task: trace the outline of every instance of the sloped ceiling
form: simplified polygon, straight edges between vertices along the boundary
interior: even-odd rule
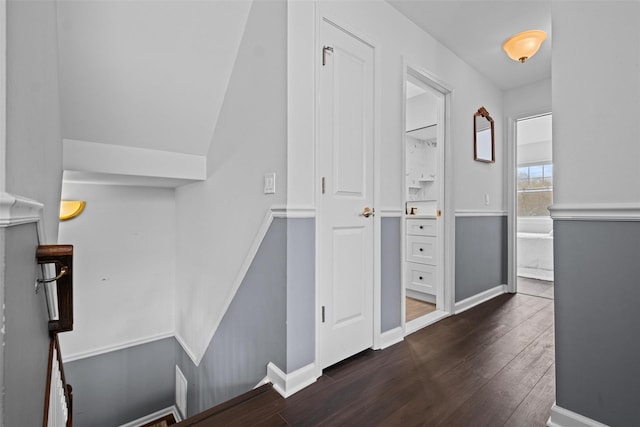
[[[251,1],[194,1],[188,0],[140,1],[60,0],[58,4],[59,59],[63,133],[65,139],[206,156],[210,143],[251,5]]]

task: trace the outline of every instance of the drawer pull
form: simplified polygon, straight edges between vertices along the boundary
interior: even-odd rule
[[[419,248],[419,251],[422,252],[423,252],[423,248]]]
[[[419,228],[420,229],[422,230],[424,227],[425,226],[420,225]]]
[[[419,280],[423,280],[423,277],[421,276],[419,276]]]

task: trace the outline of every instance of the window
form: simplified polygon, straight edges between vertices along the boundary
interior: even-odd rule
[[[517,179],[517,195],[518,199],[517,204],[518,216],[549,216],[550,214],[547,208],[552,204],[553,198],[553,165],[549,163],[543,164],[523,166],[518,166]]]

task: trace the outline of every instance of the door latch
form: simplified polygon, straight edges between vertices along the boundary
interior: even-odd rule
[[[325,66],[326,64],[326,58],[327,52],[329,52],[333,53],[334,49],[333,47],[328,46],[324,46],[322,50],[322,66]]]

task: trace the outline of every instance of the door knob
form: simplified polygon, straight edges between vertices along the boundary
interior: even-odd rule
[[[360,215],[365,216],[363,217],[367,218],[374,215],[374,209],[368,208],[370,207],[365,207],[363,211]]]

